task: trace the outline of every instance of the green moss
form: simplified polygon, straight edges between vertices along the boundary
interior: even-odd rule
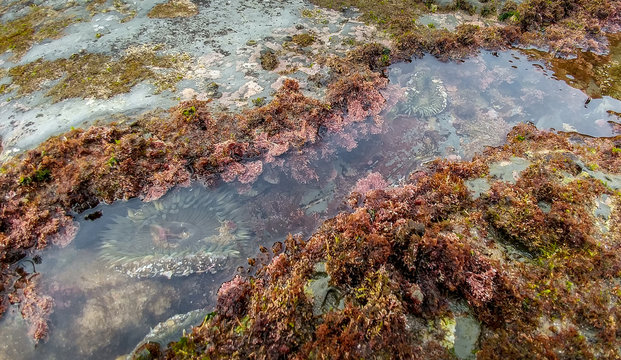
[[[258,107],[262,106],[266,104],[266,98],[264,97],[259,97],[254,99],[253,98],[252,102],[254,106]]]
[[[8,70],[14,85],[18,86],[18,94],[22,95],[43,89],[43,82],[51,80],[61,80],[47,91],[46,95],[52,97],[54,102],[70,98],[90,97],[99,98],[108,98],[117,94],[129,92],[132,87],[143,81],[150,81],[156,85],[158,91],[172,89],[183,73],[178,70],[187,59],[187,56],[157,55],[153,49],[141,48],[130,52],[119,60],[115,61],[109,56],[98,54],[74,55],[67,59],[58,59],[54,61],[47,61],[40,59],[32,63],[18,66]]]
[[[183,110],[182,113],[184,117],[189,118],[196,114],[196,110],[195,106],[190,106],[190,107]]]
[[[305,34],[299,34],[295,35],[292,37],[292,41],[298,45],[298,46],[305,47],[312,45],[315,41],[315,37],[314,36],[307,33],[303,33]]]
[[[30,176],[22,175],[19,180],[19,184],[25,186],[30,185],[34,183],[40,183],[51,179],[51,171],[46,168],[41,168],[34,171]]]
[[[81,20],[64,14],[49,8],[32,5],[28,14],[22,17],[0,25],[0,54],[11,50],[16,58],[20,58],[31,48],[34,43],[47,39],[60,37],[63,29],[73,23]]]
[[[106,13],[111,11],[115,11],[126,16],[119,22],[123,23],[128,21],[132,19],[136,16],[137,12],[134,6],[128,4],[127,2],[119,0],[113,0],[111,5],[108,5],[108,0],[89,0],[86,8],[90,13],[91,17],[99,13]]]
[[[196,5],[189,0],[170,0],[166,3],[158,4],[149,12],[147,16],[151,18],[171,18],[186,17],[190,17],[194,16],[198,14],[198,9]]]

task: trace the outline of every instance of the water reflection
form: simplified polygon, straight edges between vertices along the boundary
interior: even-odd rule
[[[589,52],[580,52],[575,59],[564,59],[554,57],[547,53],[534,50],[525,50],[524,52],[533,60],[540,59],[545,60],[549,65],[554,77],[565,82],[571,86],[579,89],[585,92],[590,98],[600,98],[609,96],[618,100],[621,99],[621,83],[619,80],[621,77],[621,34],[612,34],[607,36],[609,44],[609,52],[605,55],[599,55]]]
[[[423,163],[437,157],[468,159],[485,147],[501,144],[511,127],[520,122],[531,121],[539,127],[579,132],[595,136],[608,136],[612,134],[607,111],[621,112],[621,102],[606,96],[586,103],[587,95],[559,80],[541,62],[531,61],[518,51],[495,53],[486,52],[462,63],[442,63],[429,56],[393,66],[388,71],[390,84],[384,93],[388,107],[378,117],[354,124],[344,132],[327,134],[317,144],[264,164],[262,174],[254,184],[221,184],[204,192],[207,197],[220,193],[236,194],[226,197],[225,204],[213,203],[207,207],[228,209],[210,220],[203,219],[205,208],[194,214],[204,220],[190,220],[173,217],[162,222],[145,224],[145,243],[160,249],[174,250],[188,239],[202,240],[208,236],[195,236],[201,223],[210,223],[214,229],[225,223],[229,214],[243,208],[247,214],[243,221],[248,237],[248,247],[229,259],[220,272],[179,276],[136,279],[110,268],[110,262],[102,260],[100,250],[107,237],[105,229],[145,207],[137,200],[99,207],[88,213],[102,212],[103,216],[93,221],[83,220],[78,239],[66,249],[45,251],[39,271],[43,274],[41,285],[44,292],[54,297],[56,308],[51,320],[51,339],[35,348],[25,337],[25,329],[16,307],[0,322],[1,356],[15,359],[76,357],[109,358],[129,352],[151,327],[173,315],[196,309],[213,307],[216,293],[221,283],[231,278],[238,266],[247,265],[246,258],[255,256],[259,245],[268,246],[294,232],[308,237],[323,220],[349,208],[345,200],[353,188],[364,188],[359,181],[397,184]],[[114,240],[130,244],[139,236],[134,233]],[[117,245],[118,253],[131,251]],[[189,203],[178,200],[177,205]]]

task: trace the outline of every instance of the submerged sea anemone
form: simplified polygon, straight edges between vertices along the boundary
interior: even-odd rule
[[[447,93],[440,79],[434,78],[424,71],[418,71],[406,82],[406,97],[404,101],[400,106],[400,112],[412,116],[429,117],[441,113],[447,107]]]
[[[102,234],[101,256],[111,267],[132,277],[142,278],[158,276],[185,276],[193,273],[214,272],[223,267],[229,258],[240,256],[250,235],[250,230],[243,228],[244,213],[241,208],[235,206],[229,193],[218,194],[194,188],[180,190],[159,200],[144,204],[137,210],[128,209],[127,216],[116,216],[114,220]]]

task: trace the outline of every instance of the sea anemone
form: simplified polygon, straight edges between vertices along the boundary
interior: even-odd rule
[[[180,190],[168,195],[163,199],[143,204],[138,210],[128,209],[127,216],[116,216],[113,221],[102,234],[101,258],[113,268],[132,277],[143,278],[158,276],[185,276],[193,273],[214,272],[222,268],[230,258],[238,257],[245,248],[251,232],[243,227],[244,211],[239,207],[235,207],[231,194],[202,191],[198,188]]]
[[[440,79],[434,78],[424,71],[418,71],[406,82],[406,97],[403,103],[399,106],[400,112],[412,116],[429,117],[441,113],[447,107],[447,93]]]

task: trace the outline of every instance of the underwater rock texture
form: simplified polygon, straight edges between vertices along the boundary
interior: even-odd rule
[[[224,194],[213,191],[201,191],[198,186],[191,189],[181,189],[158,200],[145,204],[136,210],[129,210],[126,217],[117,216],[113,223],[101,235],[103,239],[99,255],[113,268],[130,276],[139,278],[159,276],[186,276],[193,273],[214,272],[223,267],[229,258],[239,256],[246,247],[250,234],[246,226],[248,216],[231,202],[231,194]]]
[[[168,349],[166,358],[202,357],[218,358],[227,357],[365,358],[384,357],[444,359],[454,354],[465,357],[464,348],[474,349],[480,359],[518,358],[524,354],[542,358],[555,357],[619,358],[620,285],[621,271],[621,233],[619,229],[621,217],[621,138],[595,138],[536,130],[535,126],[522,124],[510,131],[505,147],[494,148],[468,162],[434,161],[426,169],[413,173],[404,186],[367,192],[364,202],[326,222],[309,240],[289,236],[284,253],[276,253],[269,265],[260,268],[253,277],[237,278],[221,287],[216,315]],[[338,290],[345,304],[320,313],[307,286],[322,265],[332,287]],[[490,185],[475,200],[465,183],[478,179]],[[491,165],[508,169],[513,161],[519,161],[508,182],[499,171],[490,172]],[[464,326],[463,313],[469,314],[469,326]],[[608,205],[603,213],[600,198]],[[455,300],[465,305],[456,310]]]

